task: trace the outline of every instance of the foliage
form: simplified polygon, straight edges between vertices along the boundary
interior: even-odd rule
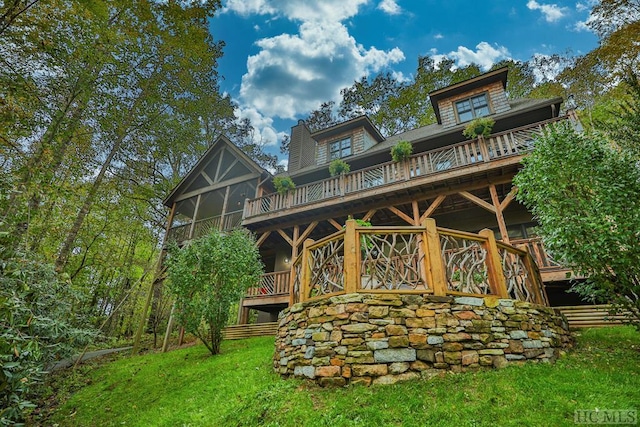
[[[21,420],[26,410],[35,407],[29,400],[29,394],[35,385],[43,379],[46,368],[57,360],[71,355],[73,350],[89,342],[94,337],[94,332],[82,326],[87,321],[74,312],[74,308],[80,302],[78,292],[67,282],[59,280],[54,271],[53,266],[29,254],[11,253],[5,248],[0,248],[0,425],[12,424]]]
[[[402,81],[390,73],[384,73],[374,76],[361,78],[350,87],[341,90],[341,100],[337,108],[333,101],[323,103],[318,110],[313,111],[305,121],[312,132],[332,126],[337,123],[363,115],[367,115],[384,136],[390,136],[422,126],[436,123],[435,113],[429,98],[429,92],[481,75],[482,71],[478,65],[457,66],[454,60],[447,58],[439,58],[437,63],[433,56],[418,57],[417,69],[412,80]],[[510,97],[515,98],[526,96],[532,91],[535,82],[533,68],[525,62],[506,60],[496,64],[493,68],[508,66],[510,71],[507,90]],[[281,147],[286,153],[288,140]]]
[[[531,363],[498,370],[437,376],[429,380],[410,381],[388,386],[333,388],[322,388],[297,379],[282,379],[272,371],[273,338],[265,337],[223,342],[223,354],[214,358],[206,358],[207,350],[202,346],[191,347],[167,353],[119,360],[90,372],[91,383],[71,397],[46,423],[73,426],[94,425],[98,419],[102,425],[143,425],[326,426],[520,426],[574,426],[574,410],[602,408],[636,408],[640,397],[640,390],[637,386],[640,373],[640,336],[630,327],[613,327],[580,331],[576,348],[553,364]],[[211,399],[211,395],[227,397],[223,399]]]
[[[174,245],[170,250],[170,255],[167,261],[168,277],[168,286],[174,296],[178,322],[202,341],[210,352],[215,355],[219,353],[222,339],[222,331],[228,320],[230,306],[242,297],[249,287],[256,286],[262,273],[262,266],[258,249],[252,236],[242,229],[236,229],[226,233],[215,231],[192,242],[181,249]]]
[[[276,176],[273,180],[274,187],[279,194],[284,195],[289,191],[295,189],[295,184],[292,179],[288,176]]]
[[[491,134],[491,131],[495,122],[492,118],[488,117],[479,117],[474,119],[467,125],[463,131],[463,135],[471,139],[474,139],[480,136],[487,137]]]
[[[341,159],[335,159],[330,163],[329,168],[329,172],[332,177],[335,176],[347,173],[349,173],[350,169],[350,165],[343,160]]]
[[[539,230],[548,249],[556,260],[571,268],[578,274],[587,276],[588,280],[574,284],[575,290],[592,301],[614,303],[619,310],[627,310],[631,313],[629,319],[640,329],[640,172],[635,157],[624,150],[618,150],[597,135],[580,135],[566,124],[555,127],[538,139],[533,153],[524,159],[524,169],[515,177],[514,182],[520,190],[517,198],[531,210],[540,224]]]
[[[610,107],[608,116],[599,124],[608,132],[609,136],[615,143],[634,154],[640,160],[640,140],[638,136],[640,135],[640,80],[639,75],[633,72],[629,72],[624,79],[624,83],[628,96],[617,102],[615,106]]]
[[[413,147],[411,143],[405,140],[402,140],[397,143],[391,148],[390,153],[393,161],[398,162],[404,161],[410,157],[413,151]]]

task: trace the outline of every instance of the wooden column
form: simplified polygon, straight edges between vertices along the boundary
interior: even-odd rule
[[[492,293],[502,298],[509,298],[506,285],[506,281],[503,270],[502,271],[501,261],[493,231],[489,229],[484,229],[479,232],[479,235],[487,238],[485,249],[487,250],[487,261],[488,277],[489,283]]]
[[[196,201],[196,205],[194,209],[194,212],[191,225],[190,226],[189,234],[188,237],[190,241],[193,237],[193,234],[198,213],[200,203],[201,199],[201,195],[200,193],[197,197]]]
[[[427,218],[422,222],[425,229],[425,235],[423,239],[424,243],[425,263],[428,283],[433,291],[434,295],[445,296],[447,290],[445,269],[441,251],[439,233],[438,233],[435,220],[431,218]]]
[[[344,237],[344,268],[343,272],[344,288],[345,293],[355,293],[357,290],[359,280],[358,269],[358,259],[359,247],[356,229],[356,221],[351,219],[346,221],[346,227]]]
[[[306,239],[303,245],[303,249],[301,263],[300,292],[300,302],[305,302],[308,298],[311,273],[309,262],[309,248],[315,241],[311,239]]]
[[[222,231],[224,230],[224,225],[225,217],[227,209],[228,198],[230,190],[230,186],[226,186],[225,194],[223,204],[222,210],[220,218],[219,230]]]

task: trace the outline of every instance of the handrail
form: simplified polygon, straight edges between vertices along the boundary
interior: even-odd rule
[[[391,161],[379,164],[338,176],[298,186],[286,194],[273,193],[245,201],[244,217],[247,218],[331,199],[352,193],[441,173],[449,170],[521,154],[532,151],[534,137],[550,124],[558,121],[567,120],[569,116],[562,116],[494,134],[489,137],[463,141],[463,142],[412,155],[406,162],[400,163]]]
[[[259,286],[250,288],[246,291],[246,297],[267,297],[279,295],[288,295],[290,291],[289,281],[290,283],[290,270],[281,271],[262,274],[260,278]]]
[[[354,220],[348,220],[346,228],[317,241],[306,240],[299,258],[295,260],[290,279],[290,304],[316,298],[355,292],[390,292],[483,297],[490,296],[515,299],[548,305],[539,271],[532,257],[526,250],[496,241],[493,231],[486,229],[477,234],[437,227],[433,219],[427,218],[422,226],[380,227],[358,227]]]

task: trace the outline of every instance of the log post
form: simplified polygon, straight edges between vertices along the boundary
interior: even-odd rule
[[[489,283],[492,293],[502,298],[509,298],[504,273],[501,265],[501,261],[496,242],[495,236],[493,231],[489,229],[484,229],[479,232],[479,235],[486,238],[485,248],[487,252],[487,261],[488,277]]]
[[[305,302],[308,298],[310,281],[311,277],[311,268],[309,264],[309,260],[310,252],[309,247],[314,243],[314,239],[308,239],[304,241],[302,254],[300,275],[301,273],[300,282],[300,289],[299,302]]]
[[[358,255],[360,250],[356,228],[356,221],[350,218],[346,223],[344,238],[344,270],[343,272],[344,288],[345,293],[353,293],[357,292],[359,279],[358,268]]]
[[[424,235],[423,239],[424,245],[425,260],[426,280],[433,291],[434,295],[445,296],[447,291],[446,278],[443,257],[441,251],[439,234],[437,229],[435,220],[432,218],[426,218],[423,222],[423,227],[425,227]]]
[[[533,287],[532,291],[535,297],[536,303],[548,306],[548,300],[546,295],[546,291],[542,285],[542,280],[540,276],[539,271],[532,256],[529,252],[527,244],[523,244],[515,246],[526,253],[522,258],[528,274],[531,279],[530,283],[531,283]]]

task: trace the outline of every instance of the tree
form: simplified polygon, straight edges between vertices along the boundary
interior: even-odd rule
[[[630,151],[640,160],[640,79],[638,74],[630,71],[625,77],[624,82],[627,96],[618,101],[616,106],[611,108],[608,116],[601,125],[604,129],[608,131],[610,138],[623,148]]]
[[[168,285],[174,297],[178,321],[190,332],[200,339],[214,356],[219,353],[222,339],[222,330],[228,321],[230,305],[240,299],[249,287],[257,285],[263,270],[258,250],[253,237],[241,228],[225,233],[216,231],[190,243],[181,249],[176,246],[171,247],[167,261],[168,275]]]
[[[628,321],[640,329],[640,170],[633,155],[626,150],[621,150],[596,134],[579,134],[566,123],[555,127],[536,140],[536,149],[523,160],[524,168],[513,180],[520,190],[517,198],[530,209],[539,223],[539,231],[547,248],[556,260],[573,269],[575,273],[585,276],[587,280],[574,282],[573,289],[591,301],[612,303],[618,312],[629,312]]]

